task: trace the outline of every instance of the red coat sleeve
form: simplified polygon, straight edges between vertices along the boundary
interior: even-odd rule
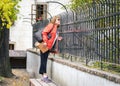
[[[47,36],[49,32],[50,32],[53,27],[53,24],[51,23],[47,25],[44,29],[42,33],[43,41],[46,43],[48,43],[48,36]]]

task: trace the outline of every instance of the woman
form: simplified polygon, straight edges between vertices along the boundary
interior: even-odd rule
[[[56,16],[52,18],[50,22],[44,29],[42,33],[42,34],[44,45],[45,46],[49,49],[47,52],[43,53],[41,51],[40,57],[41,55],[41,63],[39,73],[42,74],[42,81],[46,82],[50,82],[52,80],[48,79],[48,76],[46,72],[47,72],[47,62],[48,56],[50,52],[49,50],[52,48],[55,42],[58,37],[57,36],[57,30],[60,24],[60,17],[58,16]],[[61,37],[60,36],[59,40],[63,39]],[[50,36],[50,38],[48,38],[48,33]]]

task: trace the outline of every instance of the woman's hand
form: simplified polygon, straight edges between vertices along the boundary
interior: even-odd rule
[[[39,42],[35,42],[34,46],[35,44],[35,47],[38,47],[39,46]]]
[[[63,38],[61,36],[57,38],[60,42]]]
[[[44,42],[43,45],[43,47],[47,47],[47,43]]]

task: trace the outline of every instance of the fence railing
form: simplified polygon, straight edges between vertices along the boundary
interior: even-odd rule
[[[86,8],[80,8],[77,12],[69,11],[68,15],[67,13],[63,13],[59,16],[61,16],[61,20],[60,35],[62,35],[63,39],[59,44],[60,44],[59,47],[61,53],[67,53],[76,56],[84,58],[89,61],[90,60],[100,61],[118,64],[120,64],[120,1],[118,0],[107,0],[103,2],[94,2],[94,3],[90,5],[85,7]]]

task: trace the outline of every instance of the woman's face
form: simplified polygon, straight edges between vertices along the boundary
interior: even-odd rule
[[[60,25],[60,19],[58,18],[56,18],[56,22],[54,22],[58,25]]]

